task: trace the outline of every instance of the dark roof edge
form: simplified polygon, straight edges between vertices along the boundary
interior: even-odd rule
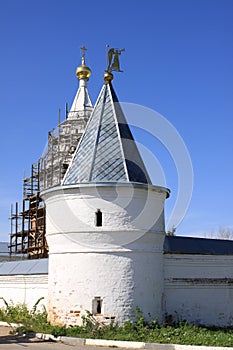
[[[166,236],[165,238],[163,250],[164,250],[164,254],[192,254],[215,255],[233,255],[233,241],[229,240],[216,239],[200,238],[189,237],[175,236]]]

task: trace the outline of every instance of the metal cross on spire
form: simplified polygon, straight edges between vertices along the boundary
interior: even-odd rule
[[[87,51],[87,49],[84,45],[80,48],[82,52],[82,65],[85,65],[85,51]]]

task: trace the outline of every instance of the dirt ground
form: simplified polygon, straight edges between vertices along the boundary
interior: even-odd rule
[[[83,346],[81,345],[73,346],[60,343],[45,341],[35,338],[29,338],[17,335],[13,335],[8,333],[11,331],[11,327],[6,327],[0,326],[0,350],[20,350],[25,347],[28,350],[69,350],[73,349],[78,350],[109,350],[109,347],[89,346]],[[123,348],[120,350],[129,350]]]
[[[27,338],[23,336],[11,334],[9,333],[14,329],[10,327],[0,326],[0,344],[6,341],[13,341],[11,342],[17,341],[17,342],[21,341],[26,340],[30,342],[37,341],[35,342],[41,341],[36,338]]]
[[[10,327],[6,327],[0,326],[0,336],[3,337],[1,336],[5,336],[9,335],[9,333],[11,329]]]

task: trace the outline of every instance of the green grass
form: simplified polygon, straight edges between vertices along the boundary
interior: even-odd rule
[[[162,325],[156,321],[152,321],[149,325],[138,308],[137,310],[138,315],[136,323],[126,322],[124,326],[119,326],[112,324],[107,326],[95,321],[89,311],[83,318],[83,326],[63,327],[53,326],[47,322],[47,314],[45,308],[38,310],[37,307],[41,298],[30,311],[24,304],[13,305],[13,303],[8,303],[3,299],[5,304],[5,308],[0,309],[0,320],[2,321],[19,323],[24,324],[16,330],[26,333],[29,332],[41,332],[53,334],[55,336],[61,335],[84,338],[109,339],[113,340],[134,341],[181,344],[194,345],[219,346],[233,346],[233,327],[225,328],[218,328],[214,327],[210,328],[193,325],[184,322],[174,323],[170,322],[166,324]]]

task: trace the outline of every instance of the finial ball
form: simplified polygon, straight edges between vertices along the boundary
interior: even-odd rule
[[[106,70],[104,76],[104,80],[106,83],[106,84],[110,83],[113,79],[114,77],[112,73],[108,70]]]
[[[91,74],[91,69],[87,66],[84,64],[80,65],[82,66],[77,67],[76,71],[76,75],[79,80],[82,79],[86,79],[88,80]]]

